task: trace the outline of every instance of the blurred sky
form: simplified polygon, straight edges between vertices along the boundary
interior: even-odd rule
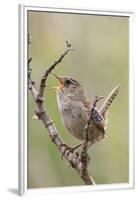
[[[28,11],[28,31],[32,38],[32,42],[29,48],[29,56],[33,58],[31,64],[32,70],[32,77],[35,81],[38,88],[41,76],[49,65],[59,57],[65,48],[65,41],[68,40],[76,50],[71,52],[63,59],[62,63],[58,65],[54,71],[58,75],[66,75],[71,76],[78,80],[82,85],[89,100],[93,100],[95,95],[102,96],[106,96],[119,82],[121,87],[118,95],[110,109],[109,122],[107,130],[107,137],[105,140],[93,145],[89,150],[91,160],[89,168],[97,184],[122,183],[128,182],[128,162],[129,158],[128,151],[129,147],[128,140],[128,57],[128,17],[88,15],[55,13]],[[84,184],[78,175],[72,168],[68,168],[68,163],[62,159],[58,151],[54,145],[50,140],[47,131],[43,126],[39,120],[32,120],[35,109],[35,104],[31,95],[28,92],[28,188],[37,188],[55,186],[71,186]],[[45,94],[45,102],[49,114],[53,119],[61,136],[68,145],[72,146],[80,142],[66,131],[61,122],[60,115],[57,106],[55,91],[50,91]],[[57,85],[57,81],[51,76],[49,76],[48,87]]]

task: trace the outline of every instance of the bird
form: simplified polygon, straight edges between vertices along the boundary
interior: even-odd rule
[[[98,98],[97,96],[94,102],[87,100],[84,90],[81,84],[75,79],[71,77],[66,76],[68,77],[56,76],[58,75],[52,73],[56,79],[60,82],[59,86],[53,87],[49,89],[54,89],[56,90],[57,102],[58,108],[61,115],[62,122],[64,126],[70,134],[77,138],[77,139],[82,140],[84,139],[84,130],[89,119],[91,116],[91,120],[90,126],[88,132],[89,144],[90,146],[95,143],[105,138],[106,136],[105,132],[107,125],[108,121],[108,117],[107,116],[108,110],[114,99],[118,93],[120,86],[119,84],[111,91],[99,109],[96,107],[96,103],[104,97],[102,97]],[[75,145],[77,146],[75,147],[79,146],[81,145]]]

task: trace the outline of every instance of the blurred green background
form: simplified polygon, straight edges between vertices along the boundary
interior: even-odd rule
[[[46,69],[48,65],[57,59],[65,49],[65,40],[70,41],[75,51],[69,53],[64,59],[61,64],[58,65],[54,71],[57,75],[66,75],[74,77],[82,84],[88,99],[93,100],[95,95],[102,96],[106,96],[119,82],[121,86],[120,92],[110,108],[109,123],[106,131],[108,136],[105,140],[93,145],[89,150],[91,160],[89,168],[97,185],[98,184],[123,183],[128,182],[128,174],[129,168],[128,163],[129,159],[128,128],[128,17],[123,17],[88,15],[42,12],[28,11],[28,31],[32,38],[32,42],[29,48],[29,54],[33,59],[31,63],[32,70],[32,77],[36,82],[37,88],[40,82],[41,76]],[[32,120],[35,109],[35,104],[32,96],[28,92],[28,188],[38,188],[54,186],[68,186],[83,185],[84,183],[75,171],[70,167],[66,161],[61,159],[61,156],[55,146],[51,141],[46,130],[39,120]],[[76,139],[66,131],[61,122],[60,115],[57,106],[55,91],[50,91],[46,93],[45,102],[49,114],[53,119],[61,136],[66,143],[71,146],[78,144],[79,140]],[[57,85],[57,81],[51,76],[49,76],[48,83],[48,87]]]

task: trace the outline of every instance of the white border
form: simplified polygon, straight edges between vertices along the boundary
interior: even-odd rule
[[[110,10],[106,11],[102,10],[75,9],[64,8],[46,7],[29,6],[19,5],[19,22],[20,26],[19,28],[20,40],[20,44],[19,51],[20,49],[19,76],[20,93],[19,96],[19,109],[20,113],[19,124],[19,178],[19,191],[18,189],[20,195],[41,194],[48,194],[66,192],[87,192],[103,190],[125,189],[129,189],[134,188],[134,130],[134,107],[133,109],[134,101],[134,72],[132,58],[132,50],[133,40],[132,42],[133,34],[133,20],[134,16],[133,12],[129,11],[130,12],[122,11]],[[106,15],[121,16],[125,16],[129,17],[129,183],[100,185],[92,186],[76,186],[51,188],[39,189],[27,189],[27,116],[27,59],[27,10],[41,11],[45,11],[75,13],[82,14],[86,13],[87,14]]]
[[[18,188],[18,193],[21,195],[25,194],[25,191],[27,191],[27,116],[26,118],[27,114],[27,36],[27,9],[23,6],[19,5],[19,20],[20,28],[19,26],[20,40],[19,48],[20,52],[20,59],[19,64],[20,62],[19,71],[19,83],[20,87],[19,102],[19,109],[20,113],[19,118],[19,143],[18,141],[19,147],[19,167],[18,184],[19,190]]]

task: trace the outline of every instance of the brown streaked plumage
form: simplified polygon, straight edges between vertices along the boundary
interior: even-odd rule
[[[81,140],[83,140],[83,138],[84,128],[88,120],[90,111],[92,108],[92,103],[88,101],[87,100],[82,87],[80,83],[76,80],[70,77],[60,77],[56,75],[54,75],[60,82],[60,86],[56,87],[57,97],[58,107],[61,114],[62,121],[65,127],[72,135]],[[117,94],[119,89],[118,85],[109,95],[103,104],[103,105],[99,111],[95,106],[94,111],[93,109],[92,122],[88,132],[90,143],[92,144],[104,138],[105,138],[105,131],[107,123],[106,114],[107,111],[113,100]]]

